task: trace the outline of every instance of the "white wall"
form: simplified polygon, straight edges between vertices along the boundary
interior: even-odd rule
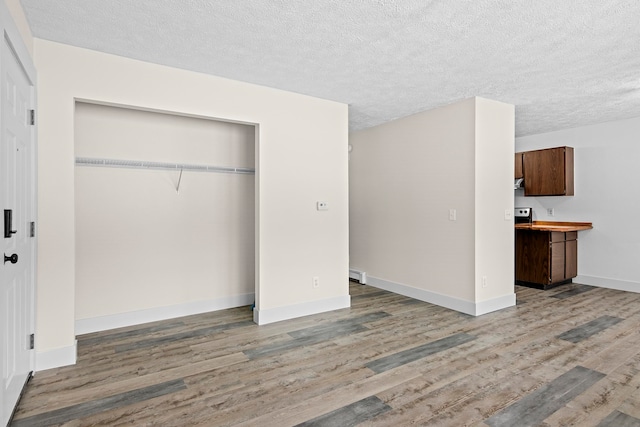
[[[516,151],[522,151],[559,146],[574,146],[575,180],[575,195],[564,197],[523,197],[523,190],[516,190],[516,206],[531,206],[534,210],[534,220],[571,221],[592,221],[594,229],[578,233],[578,276],[573,282],[640,292],[640,269],[637,264],[640,259],[640,226],[634,218],[635,213],[640,212],[640,201],[637,176],[638,162],[640,155],[640,117],[541,134],[516,138]],[[551,218],[547,214],[547,208],[553,208],[555,215]]]
[[[475,301],[489,301],[500,298],[505,295],[514,296],[514,239],[513,218],[505,216],[505,209],[511,213],[514,195],[512,183],[513,179],[513,153],[515,129],[515,117],[514,106],[478,97],[476,101],[475,170],[475,274],[476,292]]]
[[[76,166],[75,176],[76,260],[76,295],[75,309],[76,333],[84,333],[164,318],[175,312],[197,310],[186,308],[195,304],[200,312],[254,303],[254,269],[254,175],[239,174],[171,171]],[[78,102],[75,111],[75,149],[77,157],[85,157],[254,168],[255,126]]]
[[[512,210],[513,106],[474,97],[464,101],[397,120],[349,135],[352,148],[350,163],[350,268],[367,273],[367,283],[472,314],[478,314],[514,304],[513,263],[513,223],[504,219],[505,209]],[[457,221],[449,221],[449,209],[457,209]],[[482,279],[487,276],[487,287],[482,288]]]
[[[347,154],[348,126],[347,105],[244,83],[128,59],[42,40],[34,39],[35,60],[38,71],[39,120],[39,254],[37,324],[37,369],[73,363],[75,339],[75,228],[74,107],[77,99],[256,124],[258,128],[256,162],[257,173],[256,196],[256,321],[264,323],[348,306],[348,173]],[[330,211],[318,212],[315,205],[319,199],[329,202]],[[320,276],[321,287],[313,290],[312,279]]]

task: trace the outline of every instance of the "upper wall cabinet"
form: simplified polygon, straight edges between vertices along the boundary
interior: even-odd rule
[[[519,179],[524,177],[523,172],[523,154],[524,153],[520,152],[519,153],[515,153],[515,174],[514,179]]]
[[[574,149],[571,147],[558,147],[547,149],[529,151],[522,153],[522,169],[524,180],[525,196],[574,196]],[[516,175],[517,173],[517,162],[516,164]]]

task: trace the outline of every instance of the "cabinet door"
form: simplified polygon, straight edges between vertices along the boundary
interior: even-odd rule
[[[544,285],[549,283],[550,274],[551,276],[549,259],[550,255],[550,238],[549,233],[529,230],[516,230],[515,267],[515,271],[516,281],[535,283]]]
[[[565,278],[568,279],[573,278],[577,276],[577,240],[567,240],[565,243]]]
[[[564,147],[550,149],[540,150],[525,152],[523,156],[523,171],[526,176],[525,182],[525,196],[529,196],[533,195],[540,196],[565,195],[565,154]]]
[[[524,178],[523,169],[523,153],[521,152],[519,153],[515,153],[515,163],[514,167],[515,173],[514,179]]]
[[[550,277],[550,283],[554,283],[563,281],[566,277],[565,272],[565,261],[566,257],[565,250],[565,241],[559,241],[561,242],[550,243],[551,248],[551,252],[550,256],[551,260]]]

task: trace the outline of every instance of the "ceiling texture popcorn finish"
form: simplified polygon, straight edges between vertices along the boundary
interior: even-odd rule
[[[520,136],[636,116],[640,116],[640,1],[636,0],[304,0],[20,0],[35,37],[145,61],[210,74],[341,102],[350,105],[350,130],[358,130],[469,97],[480,96],[516,105],[516,134]]]

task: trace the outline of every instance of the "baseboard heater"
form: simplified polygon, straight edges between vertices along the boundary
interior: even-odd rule
[[[366,272],[354,269],[349,269],[349,279],[351,279],[357,281],[361,284],[366,284],[366,278],[367,280]]]

